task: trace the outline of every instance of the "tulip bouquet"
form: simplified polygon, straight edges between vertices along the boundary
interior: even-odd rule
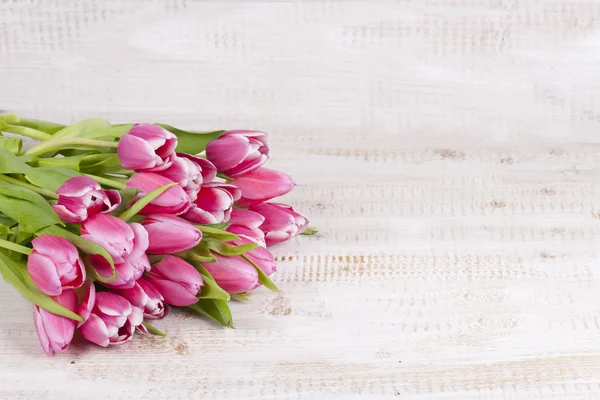
[[[104,347],[124,343],[132,339],[135,333],[165,335],[149,322],[165,317],[173,306],[185,308],[232,328],[233,322],[228,302],[232,299],[247,300],[248,293],[261,285],[277,291],[269,277],[277,268],[268,247],[298,235],[315,233],[305,218],[288,205],[268,201],[291,191],[295,184],[289,175],[262,167],[269,155],[266,134],[260,131],[242,130],[200,132],[181,130],[165,124],[112,124],[103,119],[89,119],[67,126],[44,121],[22,119],[10,113],[0,116],[0,141],[0,272],[4,279],[33,303],[34,323],[43,349],[48,356],[67,349],[77,329],[86,340]],[[22,136],[36,141],[24,151]]]

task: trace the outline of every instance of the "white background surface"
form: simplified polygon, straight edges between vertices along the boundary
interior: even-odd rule
[[[237,329],[227,330],[179,312],[156,324],[170,333],[167,339],[140,337],[126,346],[105,350],[79,341],[56,358],[47,358],[38,346],[29,304],[7,285],[0,282],[0,397],[9,399],[130,398],[252,398],[256,399],[373,398],[464,399],[520,398],[528,399],[600,397],[600,275],[597,255],[600,230],[599,140],[600,116],[600,2],[588,0],[221,1],[49,1],[5,0],[0,2],[0,107],[25,116],[67,122],[95,115],[117,121],[160,121],[195,129],[254,128],[271,132],[272,167],[290,172],[299,185],[286,199],[308,215],[322,233],[273,248],[280,262],[275,279],[281,294],[258,290],[248,303],[233,303]]]

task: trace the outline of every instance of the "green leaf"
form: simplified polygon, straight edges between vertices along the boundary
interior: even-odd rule
[[[31,253],[31,249],[27,247],[23,246],[20,245],[14,242],[8,240],[0,239],[0,247],[8,250],[17,252],[18,253],[27,255]]]
[[[209,142],[216,139],[224,133],[224,130],[210,131],[203,132],[201,131],[185,131],[166,124],[156,124],[168,130],[177,136],[178,140],[177,152],[181,152],[191,154],[197,154],[203,152]]]
[[[53,137],[50,141],[57,139],[68,137],[73,138],[87,138],[101,131],[113,128],[109,121],[99,118],[92,118],[88,119],[82,120],[62,129],[53,135]]]
[[[56,214],[51,209],[43,208],[33,203],[26,200],[12,198],[0,195],[0,212],[11,218],[19,223],[23,230],[32,233],[49,226],[62,223]]]
[[[165,337],[168,335],[167,334],[161,331],[149,323],[145,321],[143,323],[144,327],[148,330],[148,333],[157,336]]]
[[[223,300],[209,299],[200,299],[198,302],[187,307],[197,312],[210,318],[224,326],[234,328],[234,325],[230,309],[227,302]]]
[[[81,164],[81,170],[87,173],[96,174],[128,172],[122,168],[120,162],[118,155],[113,153],[96,154],[86,155],[84,159]]]
[[[0,224],[0,235],[7,235],[12,233],[12,230],[7,226],[3,224]]]
[[[28,172],[33,169],[33,168],[17,157],[8,150],[4,148],[0,148],[0,173],[5,174],[12,174],[17,173],[24,174]]]
[[[246,255],[242,255],[241,257],[255,267],[258,273],[258,278],[260,283],[272,291],[277,292],[279,291],[277,287],[274,283],[264,271],[255,263],[248,257]]]
[[[155,199],[168,189],[173,186],[177,185],[177,183],[173,182],[157,189],[149,193],[142,197],[133,204],[129,209],[122,213],[119,217],[121,220],[126,221],[135,215],[144,208],[144,207]]]
[[[64,125],[46,121],[31,119],[21,119],[17,122],[11,123],[15,125],[23,126],[38,130],[49,134],[53,134],[66,127]]]
[[[258,243],[250,243],[237,246],[232,246],[226,243],[213,239],[203,239],[202,242],[207,248],[221,255],[230,257],[233,256],[240,256],[260,246]]]
[[[64,168],[76,171],[80,171],[80,165],[85,155],[77,155],[79,156],[63,157],[46,157],[37,159],[37,165],[40,167],[53,167]]]
[[[5,215],[0,214],[0,224],[9,227],[11,227],[17,224],[17,222]]]
[[[239,237],[235,234],[225,231],[227,230],[212,227],[205,225],[198,224],[197,227],[202,232],[204,237],[209,237],[220,240],[225,241],[232,241],[239,240]]]
[[[116,216],[120,215],[128,208],[135,198],[139,191],[138,189],[134,188],[129,188],[120,190],[119,191],[121,198],[121,203],[116,209],[111,212],[111,215]]]
[[[216,258],[210,251],[203,243],[199,243],[196,247],[183,253],[183,258],[191,258],[196,261],[201,262],[216,262],[217,260]]]
[[[249,301],[250,299],[249,297],[243,294],[239,294],[240,293],[236,294],[232,294],[231,297],[233,299],[241,301]]]
[[[301,235],[314,235],[319,232],[318,228],[314,226],[310,226],[306,228],[305,231],[302,232]]]
[[[95,279],[105,283],[109,283],[115,280],[117,276],[117,273],[115,269],[114,262],[110,254],[102,247],[97,244],[67,230],[56,226],[49,226],[35,233],[39,236],[43,234],[48,234],[62,237],[68,240],[75,245],[78,249],[87,254],[98,255],[104,258],[109,264],[114,274],[110,277],[105,277],[93,269],[92,270]]]
[[[52,208],[48,202],[39,194],[29,189],[23,187],[12,185],[6,182],[0,181],[0,194],[5,196],[14,198],[22,200],[26,200],[38,206],[44,210],[48,212],[54,212]]]
[[[219,286],[210,273],[206,268],[197,261],[188,259],[188,262],[195,267],[202,276],[203,280],[203,285],[200,293],[199,298],[204,299],[216,299],[228,301],[230,300],[230,295],[224,290]]]
[[[22,148],[22,138],[18,137],[0,137],[0,148],[6,149],[10,152],[15,155],[19,154]]]
[[[60,186],[67,180],[72,177],[81,175],[72,170],[64,168],[48,167],[39,167],[37,168],[32,168],[29,172],[25,174],[26,179],[33,184],[42,188],[53,191],[57,191]]]
[[[83,318],[71,311],[61,305],[53,299],[43,293],[36,287],[28,273],[24,263],[12,260],[4,254],[0,253],[0,271],[5,281],[14,287],[25,297],[32,302],[45,310],[54,314],[63,316],[83,323]]]

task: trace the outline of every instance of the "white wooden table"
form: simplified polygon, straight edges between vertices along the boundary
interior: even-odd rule
[[[173,399],[196,398],[310,399],[355,398],[480,399],[600,398],[600,73],[600,3],[590,0],[221,1],[63,1],[5,0],[0,3],[0,107],[26,116],[68,122],[95,115],[117,121],[163,121],[193,129],[256,127],[271,133],[272,167],[290,172],[299,185],[286,199],[308,215],[322,233],[273,248],[280,262],[275,279],[281,294],[258,290],[247,303],[233,303],[237,328],[231,331],[177,312],[156,324],[170,333],[168,339],[142,337],[125,346],[105,350],[79,341],[56,358],[47,358],[39,347],[28,302],[9,286],[0,282],[0,397],[8,399]]]

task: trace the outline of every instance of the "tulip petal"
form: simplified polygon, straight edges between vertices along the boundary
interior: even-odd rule
[[[235,225],[241,225],[246,227],[250,229],[254,229],[259,228],[264,221],[265,221],[265,217],[258,213],[253,211],[241,209],[232,210],[230,221]]]
[[[106,325],[101,318],[94,314],[91,314],[88,319],[79,329],[83,337],[87,340],[100,346],[105,347],[109,346],[109,336],[108,329]]]
[[[185,306],[193,304],[197,302],[198,298],[194,295],[183,289],[180,284],[169,280],[157,278],[153,274],[149,274],[145,279],[156,288],[162,295],[166,303],[176,306]]]
[[[262,167],[246,173],[234,179],[231,183],[241,189],[242,193],[242,197],[238,204],[243,207],[261,203],[272,198],[283,195],[292,190],[295,184],[291,177],[283,173]]]
[[[61,237],[52,235],[44,234],[31,241],[36,252],[48,256],[53,260],[59,263],[73,263],[79,258],[79,254],[75,246],[67,240]]]
[[[137,223],[133,223],[129,224],[134,233],[134,238],[132,252],[128,255],[128,259],[137,259],[144,255],[149,245],[149,236],[147,231],[141,224]]]
[[[233,135],[223,136],[216,140],[209,142],[206,147],[206,156],[215,166],[220,171],[224,171],[234,167],[238,164],[243,161],[250,151],[249,139],[243,136]]]
[[[86,282],[83,288],[83,295],[82,300],[77,309],[77,314],[85,320],[77,325],[79,327],[88,319],[95,304],[96,298],[96,292],[94,284],[90,281],[86,281]]]
[[[113,211],[120,205],[121,201],[121,196],[118,190],[105,190],[105,197],[103,201],[103,206],[101,212],[104,213],[109,213]]]
[[[210,273],[220,287],[227,292],[232,294],[245,292],[254,289],[259,285],[258,278],[258,273],[254,267],[240,257],[226,257],[215,254],[218,262],[204,264],[204,266]]]
[[[85,176],[76,176],[70,178],[66,181],[58,188],[56,192],[58,195],[62,195],[72,197],[78,197],[82,196],[90,191],[95,190],[101,190],[100,184],[93,179],[89,177]]]
[[[133,169],[131,170],[153,168],[156,164],[156,155],[152,146],[145,140],[136,136],[128,134],[125,134],[120,138],[117,150],[117,152],[121,165],[125,169]]]
[[[132,307],[130,303],[124,298],[118,295],[106,292],[97,292],[96,295],[96,307],[103,313],[109,316],[117,316],[128,315],[131,313]]]
[[[44,352],[49,356],[53,356],[55,353],[50,344],[50,341],[46,332],[42,319],[42,315],[40,311],[43,310],[39,307],[34,305],[33,307],[34,325],[36,329],[41,346]]]
[[[48,258],[40,254],[33,253],[28,256],[27,269],[35,285],[44,293],[51,296],[56,296],[62,293],[62,288],[55,264]]]

